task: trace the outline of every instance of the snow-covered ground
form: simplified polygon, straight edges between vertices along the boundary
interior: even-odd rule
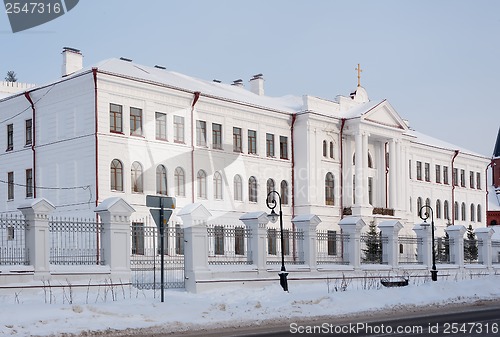
[[[159,292],[138,290],[131,287],[110,287],[70,289],[66,288],[27,290],[1,290],[0,295],[0,336],[57,336],[64,333],[74,334],[104,330],[157,327],[163,332],[226,326],[260,324],[267,320],[297,319],[328,315],[332,316],[372,310],[388,309],[407,305],[412,307],[439,304],[472,302],[477,300],[500,299],[500,275],[475,277],[465,274],[460,277],[455,277],[432,282],[428,279],[416,278],[411,280],[409,286],[397,288],[383,288],[377,280],[339,280],[309,284],[289,283],[289,293],[283,292],[277,281],[275,285],[264,287],[227,287],[199,294],[187,293],[181,290],[166,290],[164,303],[160,303]]]

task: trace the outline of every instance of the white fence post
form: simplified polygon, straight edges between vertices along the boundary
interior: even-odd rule
[[[101,220],[102,226],[101,240],[102,254],[104,258],[104,263],[110,267],[111,277],[118,278],[124,280],[130,280],[131,274],[130,266],[131,246],[131,229],[130,216],[135,210],[125,201],[119,197],[111,197],[103,201],[96,207],[95,211],[99,216]]]
[[[260,211],[256,212],[249,212],[244,214],[239,218],[245,225],[245,226],[251,230],[250,247],[253,263],[256,267],[258,271],[265,271],[267,268],[267,224],[269,221],[267,213]]]
[[[418,262],[430,268],[432,264],[432,226],[426,223],[424,224],[418,224],[413,227],[413,231],[417,234],[416,235],[420,242],[417,245],[417,256]]]
[[[366,225],[361,217],[352,216],[348,216],[343,219],[339,222],[339,226],[341,226],[342,234],[350,236],[346,243],[343,247],[343,255],[348,257],[350,265],[356,268],[360,267],[361,259],[361,247],[360,243],[361,229]]]
[[[49,259],[50,253],[49,226],[49,214],[55,210],[55,208],[49,201],[44,198],[35,198],[31,203],[19,206],[18,210],[21,211],[27,223],[25,241],[26,248],[28,252],[29,262],[34,267],[35,277],[39,279],[47,279],[50,275]]]
[[[315,215],[311,214],[305,214],[296,216],[291,220],[298,230],[303,232],[304,238],[303,251],[305,264],[308,265],[312,269],[317,269],[317,235],[316,230],[317,226],[321,221],[319,217]],[[300,257],[300,251],[299,254]]]
[[[450,238],[450,263],[457,265],[460,267],[464,267],[464,235],[466,231],[465,226],[461,225],[455,225],[447,227],[445,230],[448,234]]]
[[[194,203],[183,207],[177,215],[182,219],[184,230],[184,234],[185,246],[184,250],[185,268],[185,287],[188,292],[197,292],[197,281],[204,273],[208,272],[208,244],[207,221],[212,214],[200,203]]]
[[[481,227],[483,228],[476,228],[474,231],[477,237],[478,241],[478,262],[482,264],[488,268],[492,267],[492,241],[491,239],[494,232],[491,228],[487,228]],[[481,242],[479,245],[479,240]]]
[[[398,235],[399,231],[404,227],[399,221],[395,220],[382,221],[378,226],[382,233],[382,237],[387,239],[387,243],[383,238],[382,242],[382,252],[386,253],[382,255],[387,255],[387,261],[381,261],[386,262],[394,268],[398,267]]]

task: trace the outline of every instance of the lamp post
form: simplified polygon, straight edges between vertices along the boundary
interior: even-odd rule
[[[284,262],[284,249],[285,245],[284,241],[283,224],[282,210],[281,201],[281,195],[277,191],[273,190],[274,191],[269,192],[266,199],[266,203],[267,207],[272,211],[268,216],[269,220],[273,223],[277,221],[279,216],[280,223],[281,247],[281,270],[279,274],[280,278],[280,284],[284,291],[288,291],[287,276],[288,274],[285,267]],[[275,213],[275,209],[278,204],[276,201],[275,197],[270,198],[272,194],[276,194],[278,196],[279,204],[279,215]]]
[[[420,208],[419,213],[419,217],[425,222],[421,225],[424,226],[429,226],[426,221],[429,217],[429,215],[431,218],[431,223],[432,245],[432,260],[431,277],[432,281],[437,281],[437,274],[438,272],[436,268],[436,264],[435,262],[436,258],[434,240],[434,234],[435,228],[434,224],[433,211],[432,207],[428,205],[425,205]],[[430,215],[429,214],[429,209],[430,211]],[[424,209],[426,209],[425,211],[424,213]]]

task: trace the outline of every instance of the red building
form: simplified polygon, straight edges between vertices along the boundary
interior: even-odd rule
[[[488,201],[487,224],[490,225],[500,225],[500,128],[499,130],[492,158],[491,166],[492,178],[492,183],[488,187]]]

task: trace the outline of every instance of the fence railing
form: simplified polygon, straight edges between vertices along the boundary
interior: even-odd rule
[[[286,264],[305,264],[304,257],[304,251],[303,247],[304,239],[304,235],[303,231],[297,230],[293,231],[289,229],[284,229],[283,232],[284,245],[282,247],[281,233],[280,229],[268,228],[267,231],[267,265],[281,264],[282,251],[284,254],[284,260]]]
[[[26,248],[25,235],[27,224],[23,217],[14,215],[0,217],[0,265],[28,265],[29,263],[28,252]]]
[[[421,238],[410,236],[398,236],[398,262],[401,264],[420,264],[423,262],[419,261],[417,252],[422,249],[423,240]]]
[[[208,225],[207,229],[208,243],[208,263],[211,265],[217,265],[252,264],[252,253],[250,247],[249,240],[251,240],[252,236],[251,230],[243,226],[213,225]]]
[[[100,245],[100,238],[102,229],[102,225],[97,221],[90,219],[51,218],[49,221],[50,250],[49,263],[56,265],[102,265],[106,262],[103,259],[103,251]]]
[[[500,264],[500,241],[492,241],[491,244],[493,252],[492,261],[493,264]]]
[[[349,264],[349,257],[345,248],[349,242],[349,235],[337,233],[337,231],[327,230],[316,230],[317,244],[317,264]]]

